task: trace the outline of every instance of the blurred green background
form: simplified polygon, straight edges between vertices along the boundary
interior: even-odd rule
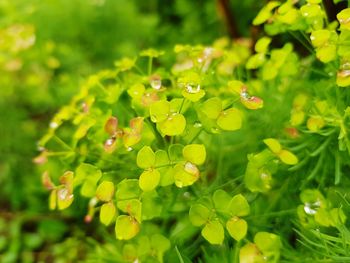
[[[86,76],[103,68],[112,67],[115,60],[125,56],[135,56],[140,50],[152,47],[165,50],[171,50],[175,44],[210,44],[219,37],[249,37],[252,32],[249,25],[261,6],[256,1],[200,0],[196,1],[182,0],[1,0],[0,4],[0,262],[75,262],[89,258],[88,248],[98,247],[98,242],[94,241],[104,235],[92,231],[92,227],[83,224],[80,216],[60,214],[48,211],[47,202],[47,192],[42,188],[40,176],[36,171],[32,159],[38,154],[36,142],[44,132],[53,113],[76,93],[81,82]],[[93,233],[94,239],[88,237]]]

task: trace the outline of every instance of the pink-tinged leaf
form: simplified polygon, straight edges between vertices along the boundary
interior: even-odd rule
[[[147,107],[149,106],[156,101],[160,100],[159,99],[158,95],[154,92],[148,92],[144,93],[141,99],[142,103],[143,106]]]
[[[110,137],[112,138],[107,139],[104,144],[104,148],[105,152],[110,153],[111,153],[115,150],[117,145],[117,141],[115,137]]]
[[[61,184],[63,184],[67,190],[71,193],[73,192],[73,181],[74,173],[71,171],[66,171],[60,178],[59,180]]]
[[[112,117],[109,118],[106,123],[104,127],[105,131],[112,136],[116,134],[117,132],[118,124],[118,120],[117,118],[112,116]]]
[[[72,193],[70,193],[68,189],[64,188],[61,188],[57,190],[57,201],[58,209],[61,210],[68,208],[72,203],[74,199],[74,197]]]
[[[247,108],[253,110],[259,109],[263,107],[263,100],[261,98],[253,96],[252,96],[248,98],[241,97],[241,103]]]
[[[137,117],[130,120],[130,128],[131,128],[133,132],[137,133],[141,133],[143,128],[143,122],[144,118],[142,117]]]
[[[55,188],[55,184],[52,181],[47,171],[45,171],[42,175],[42,183],[45,188],[49,190],[51,190]]]
[[[36,156],[33,160],[33,161],[35,164],[39,164],[40,165],[46,163],[48,159],[47,158],[47,150],[42,151],[38,156]]]
[[[286,129],[285,127],[285,132],[286,132],[288,136],[294,139],[299,137],[300,135],[298,130],[294,127],[287,127]]]
[[[136,132],[135,132],[125,129],[124,131],[123,142],[125,147],[128,148],[138,143],[141,139],[141,134]]]

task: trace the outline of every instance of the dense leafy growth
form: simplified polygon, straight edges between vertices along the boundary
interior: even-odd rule
[[[99,70],[82,80],[69,103],[65,103],[53,116],[46,133],[38,141],[39,154],[33,159],[47,193],[49,216],[41,219],[37,231],[42,234],[26,233],[25,240],[33,250],[43,246],[44,242],[58,242],[65,234],[71,237],[66,245],[77,253],[83,252],[84,256],[66,256],[67,262],[79,260],[90,262],[224,262],[256,263],[299,262],[350,262],[349,216],[350,210],[348,169],[350,164],[350,92],[350,7],[344,7],[331,18],[328,7],[319,0],[293,1],[268,1],[251,21],[259,36],[257,40],[221,37],[209,45],[175,44],[173,48],[145,49],[134,56],[127,52],[106,69]],[[35,28],[29,22],[5,27],[0,33],[0,47],[4,55],[0,63],[6,77],[0,81],[17,83],[20,75],[26,84],[34,87],[44,79],[68,87],[71,82],[64,78],[66,70],[64,51],[52,41],[41,44],[44,55],[37,51],[32,59],[24,54],[35,44]],[[100,50],[98,42],[93,42],[96,54],[91,54],[90,62],[100,56],[107,58],[109,53],[116,55],[118,51],[108,44]],[[5,220],[0,220],[0,232],[19,236],[22,218],[8,231]],[[1,260],[12,263],[19,259],[6,252]],[[6,240],[0,238],[0,252],[7,250]],[[43,58],[38,70],[31,62]],[[103,7],[104,2],[94,1],[94,5]],[[79,240],[87,241],[79,247]],[[45,105],[46,98],[42,98],[41,104]]]

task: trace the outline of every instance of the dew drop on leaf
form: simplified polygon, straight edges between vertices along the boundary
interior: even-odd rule
[[[191,94],[195,94],[200,92],[201,88],[202,87],[198,84],[195,85],[191,84],[187,84],[186,87],[186,91]]]

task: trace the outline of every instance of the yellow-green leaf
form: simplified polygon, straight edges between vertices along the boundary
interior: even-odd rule
[[[298,163],[298,159],[294,154],[287,150],[282,150],[278,155],[281,161],[286,164],[290,165],[294,165]]]
[[[172,136],[180,135],[184,132],[186,125],[186,121],[185,117],[181,114],[177,113],[172,113],[165,121],[158,123],[157,122],[157,126],[161,132],[165,135]]]
[[[229,208],[231,215],[236,216],[245,216],[249,214],[250,212],[250,207],[246,199],[242,194],[238,194],[233,197],[230,202]]]
[[[183,149],[183,155],[186,160],[192,163],[197,165],[201,165],[205,162],[206,156],[206,150],[204,145],[200,144],[189,144],[191,145],[186,145]]]
[[[224,229],[221,223],[217,219],[207,223],[201,232],[202,236],[211,244],[216,245],[220,245],[223,243],[224,239]]]
[[[145,191],[145,192],[154,190],[158,185],[160,180],[160,174],[158,170],[153,169],[151,170],[147,170],[143,172],[140,176],[139,181],[139,185],[142,190]]]
[[[193,205],[192,205],[189,211],[189,218],[191,222],[194,226],[201,226],[208,222],[210,215],[210,210],[206,207],[203,205],[199,204],[195,204]]]
[[[111,202],[107,202],[109,203],[106,203],[101,206],[100,215],[100,219],[101,223],[102,223],[107,226],[112,222],[116,214],[116,209],[115,205]]]
[[[247,222],[244,220],[237,217],[234,217],[229,220],[228,220],[226,224],[226,228],[231,236],[233,238],[237,241],[239,241],[243,239],[246,235],[248,227]]]
[[[125,215],[121,215],[117,217],[115,228],[116,238],[120,240],[127,240],[131,239],[137,235],[140,229],[139,223],[132,217],[130,216]]]
[[[217,124],[221,129],[230,131],[234,131],[240,129],[242,125],[242,114],[238,109],[234,108],[231,108],[222,112],[221,112],[217,120]]]
[[[278,140],[271,138],[267,138],[269,139],[264,139],[264,142],[269,148],[273,153],[278,154],[282,149],[281,145],[278,141]]]
[[[140,149],[137,155],[137,166],[141,168],[146,169],[153,167],[155,164],[156,158],[155,154],[152,149],[152,148],[148,146],[144,146],[144,147]]]
[[[114,194],[115,189],[114,184],[113,182],[109,181],[103,181],[97,188],[96,193],[96,197],[101,201],[107,202],[111,200]]]

